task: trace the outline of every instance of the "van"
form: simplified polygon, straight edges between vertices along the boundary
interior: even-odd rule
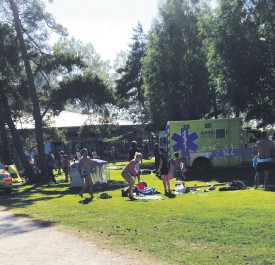
[[[196,120],[174,121],[168,121],[166,132],[168,154],[170,158],[174,158],[174,153],[179,152],[181,156],[186,158],[186,162],[187,166],[191,167],[198,171],[204,171],[211,167],[229,167],[248,166],[252,165],[252,152],[255,147],[258,130],[249,128],[243,128],[242,118],[228,118],[226,119],[214,119]]]

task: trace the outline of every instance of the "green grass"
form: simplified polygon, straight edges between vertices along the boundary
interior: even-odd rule
[[[202,187],[195,195],[191,193],[179,195],[172,200],[163,196],[164,200],[131,202],[126,198],[121,196],[120,188],[127,185],[120,176],[121,170],[111,170],[111,182],[103,190],[97,189],[95,194],[96,198],[103,192],[107,192],[112,195],[112,199],[103,200],[98,198],[88,204],[79,203],[81,199],[75,194],[71,194],[69,190],[69,184],[62,184],[47,186],[15,186],[19,193],[6,199],[1,199],[1,205],[20,213],[47,222],[67,227],[82,234],[90,234],[111,248],[126,246],[131,250],[138,251],[170,264],[275,264],[275,193],[261,190],[226,191],[222,192],[216,190],[204,194]],[[162,192],[162,182],[153,175],[142,175],[141,179],[147,182],[149,187],[153,187]],[[186,183],[189,186],[203,183],[198,181],[194,180]],[[118,168],[123,167],[126,163],[115,163]],[[175,186],[175,180],[171,181],[171,187]],[[57,177],[59,181],[65,177]]]

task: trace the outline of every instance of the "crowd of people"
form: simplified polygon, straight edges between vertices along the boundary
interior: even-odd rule
[[[51,152],[48,153],[46,158],[47,162],[48,172],[48,176],[50,181],[56,184],[57,182],[55,178],[54,171],[55,170],[57,170],[57,174],[60,175],[62,172],[63,170],[65,177],[65,182],[69,182],[70,163],[70,159],[68,155],[63,152],[65,151],[60,151],[59,153],[58,151],[56,156]]]
[[[173,195],[171,190],[170,181],[173,178],[182,181],[186,180],[186,171],[187,173],[186,161],[184,157],[180,157],[179,153],[174,153],[174,158],[169,160],[166,152],[164,148],[160,147],[158,143],[154,143],[154,149],[150,158],[149,151],[144,152],[144,142],[142,148],[139,148],[136,141],[132,141],[130,146],[128,159],[129,161],[126,166],[122,169],[121,176],[129,185],[129,197],[133,202],[135,198],[133,193],[136,181],[140,184],[140,175],[141,175],[139,163],[142,163],[142,159],[145,157],[149,159],[154,156],[155,160],[155,169],[154,171],[163,184],[163,188],[165,196],[169,196]],[[263,179],[264,184],[263,186],[266,191],[269,181],[270,171],[274,166],[273,158],[274,154],[273,140],[269,139],[266,130],[258,134],[258,139],[255,145],[253,161],[253,165],[256,171],[254,183],[254,189],[258,189],[260,180]],[[80,151],[77,148],[76,152],[75,159],[79,160],[78,170],[84,184],[79,194],[83,199],[83,194],[86,190],[90,195],[92,201],[93,197],[93,184],[91,176],[91,172],[95,169],[91,158],[98,158],[96,152],[89,154],[88,150],[85,148]],[[63,170],[65,177],[64,182],[69,182],[70,164],[71,164],[70,157],[64,153],[64,151],[57,152],[56,158],[50,151],[47,156],[48,175],[50,182],[57,183],[54,174],[54,170],[57,170],[57,174],[61,174]],[[114,163],[116,158],[114,154],[114,147],[112,147],[112,158]],[[30,163],[34,165],[35,162],[32,156],[30,159]]]
[[[155,173],[163,182],[164,193],[167,197],[172,195],[170,184],[170,179],[174,177],[178,180],[184,180],[185,178],[184,174],[186,170],[184,166],[184,160],[180,158],[178,153],[175,153],[175,158],[168,161],[167,155],[164,149],[159,147],[158,143],[155,144],[153,153],[150,158],[147,152],[144,153],[144,148],[138,148],[136,141],[132,141],[129,151],[129,162],[122,170],[121,175],[129,185],[129,197],[133,202],[135,199],[133,192],[136,181],[139,183],[141,174],[139,164],[146,155],[150,160],[153,155],[155,158]],[[79,161],[78,166],[78,171],[80,176],[83,180],[83,186],[79,194],[82,199],[85,191],[87,191],[90,195],[91,200],[94,198],[93,193],[93,182],[91,176],[91,174],[94,169],[92,158],[97,154],[89,154],[88,150],[85,148],[80,151],[77,148],[75,158]],[[69,181],[70,163],[71,162],[69,156],[64,153],[64,151],[58,151],[55,157],[52,152],[49,152],[47,156],[48,175],[50,182],[57,183],[54,172],[55,169],[59,175],[63,170],[65,177],[64,183]]]

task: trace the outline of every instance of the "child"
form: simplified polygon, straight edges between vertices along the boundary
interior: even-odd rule
[[[186,159],[184,158],[182,158],[182,163],[181,161],[180,166],[182,174],[182,179],[180,180],[186,180],[186,173],[188,170],[186,166],[185,167]]]
[[[128,183],[130,187],[129,188],[129,197],[131,201],[137,200],[134,198],[133,193],[135,182],[135,181],[133,177],[138,176],[138,172],[136,168],[138,162],[142,160],[142,154],[138,152],[136,152],[134,157],[123,169],[121,175]]]
[[[179,158],[179,153],[175,152],[177,153],[174,153],[175,159],[173,160],[174,168],[174,176],[177,180],[181,180],[181,181],[185,179],[184,174],[185,170],[186,172],[187,170],[184,165],[184,158]],[[183,173],[182,167],[184,167],[184,171]]]

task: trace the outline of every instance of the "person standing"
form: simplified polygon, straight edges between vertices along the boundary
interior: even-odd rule
[[[58,151],[56,155],[57,167],[58,171],[58,175],[62,174],[61,173],[62,163],[62,155],[60,151]]]
[[[50,151],[47,156],[47,160],[48,174],[49,180],[55,183],[56,185],[57,183],[57,182],[54,175],[53,171],[55,166],[55,158],[54,156]]]
[[[256,142],[256,147],[258,151],[258,155],[257,160],[256,169],[255,184],[254,189],[258,189],[260,178],[264,177],[264,189],[267,190],[267,186],[268,184],[270,171],[273,167],[273,153],[274,155],[273,145],[272,141],[268,139],[267,131],[263,131],[261,135],[261,139],[260,140]]]
[[[131,201],[137,200],[134,198],[133,193],[135,183],[135,179],[132,177],[138,176],[138,172],[136,169],[138,162],[142,160],[142,154],[138,152],[136,152],[134,157],[123,169],[121,173],[121,176],[128,182],[129,186],[129,197]]]
[[[163,147],[159,149],[160,153],[160,161],[158,171],[160,172],[161,180],[162,178],[165,194],[165,196],[169,196],[171,193],[170,187],[170,183],[168,177],[169,168],[168,165],[167,156]]]
[[[62,166],[65,176],[65,182],[68,182],[69,180],[70,164],[70,160],[68,155],[64,154],[62,162]]]
[[[76,159],[79,161],[81,157],[79,149],[76,149]]]
[[[160,163],[160,152],[159,145],[160,144],[156,143],[154,145],[154,152],[153,154],[155,158],[155,170],[157,174],[158,174],[158,171]],[[156,176],[160,177],[158,175]]]
[[[136,152],[138,151],[137,148],[137,143],[136,141],[132,141],[131,144],[131,148],[129,150],[129,161],[133,160]]]
[[[113,164],[116,164],[116,150],[115,146],[112,146],[111,149],[111,155],[113,162]]]
[[[94,168],[93,162],[91,158],[88,155],[88,150],[85,148],[80,151],[81,157],[79,162],[78,169],[79,173],[84,182],[84,184],[79,194],[80,197],[83,198],[83,195],[86,190],[90,193],[91,199],[91,200],[94,198],[93,193],[93,183],[91,177],[91,173]]]

